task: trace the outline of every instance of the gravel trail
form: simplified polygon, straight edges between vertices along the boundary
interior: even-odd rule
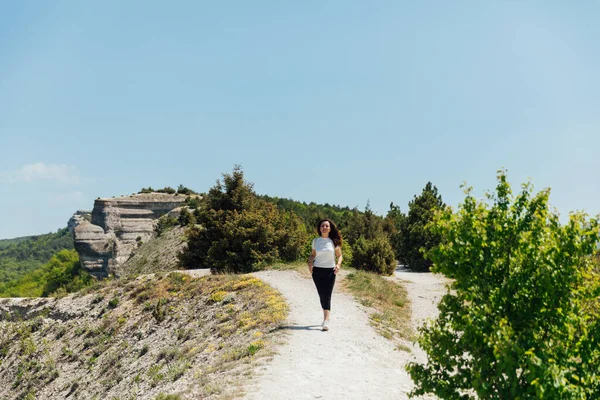
[[[404,365],[415,358],[420,359],[424,356],[419,349],[410,353],[394,349],[394,344],[381,336],[370,326],[367,309],[359,304],[348,294],[340,290],[337,282],[332,299],[331,329],[327,332],[321,331],[322,314],[317,293],[312,280],[294,271],[263,271],[254,274],[280,291],[291,306],[287,324],[282,329],[287,333],[286,342],[278,350],[272,361],[259,368],[258,375],[246,389],[246,399],[395,399],[408,399],[407,394],[413,387],[412,381],[404,369]],[[444,290],[443,279],[430,273],[406,277],[398,270],[396,278],[407,282],[406,286],[411,300],[416,323],[428,316],[434,316],[437,309],[428,303],[436,301]]]

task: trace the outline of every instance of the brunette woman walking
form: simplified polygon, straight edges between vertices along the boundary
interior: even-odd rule
[[[329,330],[329,326],[331,302],[331,297],[337,274],[341,266],[342,260],[342,254],[341,250],[342,242],[342,238],[340,233],[335,224],[330,219],[322,219],[317,225],[317,231],[320,237],[313,239],[312,244],[312,251],[308,261],[308,267],[317,288],[324,317],[321,329],[325,331]]]

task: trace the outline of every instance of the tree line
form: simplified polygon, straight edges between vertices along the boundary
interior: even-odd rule
[[[51,233],[21,238],[5,240],[0,241],[0,283],[4,283],[18,279],[26,274],[39,268],[50,260],[52,256],[61,250],[74,248],[73,239],[69,232],[67,227],[58,230],[56,233]]]
[[[248,272],[262,268],[276,261],[290,262],[307,257],[310,250],[310,238],[316,235],[316,223],[324,218],[331,218],[341,231],[344,239],[343,251],[345,263],[356,268],[389,275],[395,271],[397,260],[417,270],[428,270],[432,263],[425,259],[423,252],[439,243],[439,236],[426,230],[425,226],[433,217],[435,211],[445,206],[435,186],[428,182],[421,194],[410,201],[407,215],[392,203],[386,217],[376,215],[367,203],[365,211],[332,205],[300,202],[292,200],[255,194],[253,184],[245,180],[243,170],[236,166],[231,174],[224,174],[221,180],[199,199],[194,197],[193,212],[183,210],[179,218],[179,224],[190,226],[187,233],[188,248],[179,258],[186,268],[208,267],[219,272]],[[176,221],[160,222],[159,229]]]
[[[58,296],[77,291],[89,285],[93,282],[93,278],[86,272],[82,269],[77,252],[73,249],[63,249],[54,254],[47,263],[13,280],[0,283],[0,297],[37,297]]]

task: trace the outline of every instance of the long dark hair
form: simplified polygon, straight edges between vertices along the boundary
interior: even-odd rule
[[[343,242],[341,234],[334,222],[329,219],[321,219],[316,226],[318,235],[322,236],[320,229],[321,224],[326,221],[329,222],[330,226],[330,230],[329,237],[333,242],[335,247],[341,247]]]

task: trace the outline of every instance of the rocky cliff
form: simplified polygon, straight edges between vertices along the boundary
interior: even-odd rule
[[[146,241],[154,235],[154,221],[163,215],[180,206],[185,202],[186,196],[161,193],[148,193],[116,198],[96,199],[91,216],[91,223],[84,218],[79,218],[74,225],[74,243],[82,264],[87,271],[99,278],[105,277],[112,273],[129,258],[140,241]]]
[[[90,222],[91,220],[91,211],[89,211],[77,210],[69,220],[67,224],[67,228],[72,236],[74,234],[74,230],[77,226],[86,221]]]

